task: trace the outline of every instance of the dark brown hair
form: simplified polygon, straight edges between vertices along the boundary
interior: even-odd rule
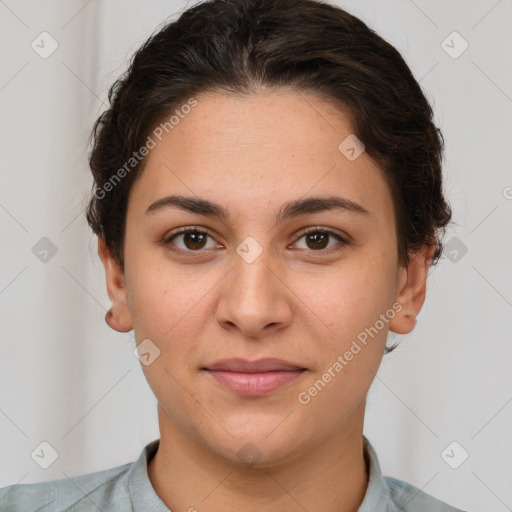
[[[124,272],[124,238],[128,195],[134,180],[141,175],[146,159],[142,150],[156,124],[201,93],[216,91],[239,95],[250,95],[262,88],[290,87],[298,91],[312,92],[349,113],[354,133],[365,145],[365,150],[381,169],[394,199],[399,261],[403,265],[409,264],[409,255],[425,244],[436,244],[433,265],[441,255],[443,231],[451,218],[451,210],[443,195],[441,166],[444,141],[441,133],[433,122],[433,112],[419,85],[399,52],[360,20],[338,7],[313,0],[211,0],[193,6],[152,35],[133,56],[127,71],[109,90],[110,107],[97,120],[91,135],[93,143],[89,162],[94,177],[93,194],[87,209],[87,220],[95,234],[103,237],[113,256]]]

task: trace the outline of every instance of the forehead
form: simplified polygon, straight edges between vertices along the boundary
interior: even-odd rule
[[[206,197],[215,202],[255,214],[255,207],[278,209],[283,202],[310,195],[317,196],[338,194],[377,212],[379,216],[392,214],[392,199],[381,170],[364,151],[355,159],[347,159],[346,145],[354,141],[350,119],[346,113],[313,94],[288,90],[272,90],[246,96],[236,96],[214,93],[196,96],[197,105],[174,117],[173,124],[160,124],[159,137],[152,136],[156,144],[150,151],[141,178],[134,183],[130,196],[131,207],[140,210],[163,196],[176,193]]]

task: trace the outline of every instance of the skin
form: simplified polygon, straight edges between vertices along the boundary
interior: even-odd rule
[[[158,401],[160,448],[148,467],[149,478],[159,497],[172,511],[308,511],[356,512],[364,497],[368,480],[363,454],[362,436],[366,396],[380,364],[388,330],[404,335],[412,330],[425,298],[426,280],[435,246],[427,246],[412,256],[408,267],[399,266],[392,196],[377,166],[365,152],[350,162],[337,147],[352,131],[348,116],[315,95],[280,89],[239,97],[210,93],[196,97],[199,104],[150,151],[142,177],[135,182],[129,196],[125,238],[125,272],[124,276],[100,237],[97,250],[105,267],[107,290],[113,305],[105,320],[118,332],[134,331],[137,343],[149,338],[161,352],[150,365],[140,365]],[[230,356],[243,358],[278,357],[309,369],[298,380],[264,397],[241,397],[222,387],[200,368]],[[308,390],[366,328],[398,302],[402,308],[306,406],[298,401],[298,393]],[[277,223],[274,216],[286,201],[335,195],[347,198],[368,209],[369,215],[337,210],[311,213]],[[198,196],[220,204],[231,213],[227,221],[171,208],[145,216],[149,204],[169,194]],[[351,239],[345,246],[332,236],[324,246],[300,233],[315,225]],[[197,225],[212,234],[200,244],[182,235],[163,245],[174,229]],[[235,250],[249,236],[258,241],[263,253],[249,264]],[[257,448],[259,460],[247,465],[236,453],[249,442]]]

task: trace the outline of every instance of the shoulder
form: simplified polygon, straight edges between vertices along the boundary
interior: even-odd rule
[[[395,506],[397,511],[404,512],[463,512],[462,510],[454,507],[437,499],[418,488],[404,481],[389,477],[383,477],[386,483],[389,491],[390,500]]]
[[[119,510],[128,511],[132,510],[128,489],[128,473],[133,463],[129,463],[124,465],[84,475],[38,483],[22,484],[14,484],[0,489],[0,512],[58,512],[62,511],[77,512],[104,510],[114,511]]]
[[[464,512],[459,509],[439,500],[420,489],[409,483],[392,477],[383,476],[377,455],[369,440],[363,435],[364,453],[369,475],[369,481],[367,491],[359,512],[372,512],[375,510],[384,510],[387,512]]]

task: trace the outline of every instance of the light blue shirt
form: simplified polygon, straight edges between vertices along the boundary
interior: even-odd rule
[[[158,449],[160,439],[147,444],[136,461],[109,469],[75,477],[38,483],[15,484],[0,489],[0,512],[170,512],[153,488],[147,472],[147,465]],[[383,477],[376,453],[367,438],[363,436],[364,453],[369,469],[369,481],[364,499],[358,512],[462,512],[462,511],[438,500],[408,483],[389,477]]]

